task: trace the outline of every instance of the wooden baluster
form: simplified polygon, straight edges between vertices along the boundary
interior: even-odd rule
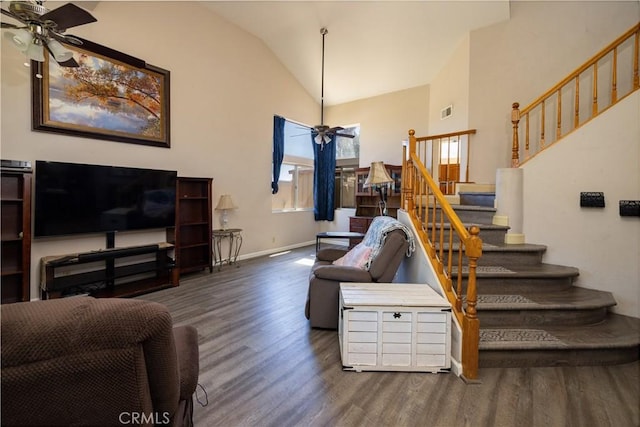
[[[598,109],[597,88],[598,74],[598,70],[597,66],[598,66],[597,60],[594,64],[593,69],[593,90],[592,111],[592,117],[595,117],[598,113]]]
[[[556,136],[556,141],[560,139],[561,137],[561,129],[562,123],[561,125],[562,118],[561,120],[562,111],[561,90],[562,89],[558,89],[557,94],[557,115]]]
[[[456,311],[461,312],[462,310],[462,296],[463,292],[462,285],[463,258],[463,248],[464,244],[463,243],[462,238],[460,238],[459,245],[460,249],[458,252],[458,258],[457,262],[458,268],[458,279],[456,291]]]
[[[469,260],[469,269],[467,291],[467,307],[465,313],[463,324],[462,362],[463,366],[463,376],[468,379],[476,379],[478,374],[479,344],[479,321],[476,308],[477,302],[476,276],[477,262],[482,254],[482,241],[479,237],[480,228],[476,226],[472,226],[469,231],[471,235],[465,245],[465,253]]]
[[[544,148],[545,144],[545,125],[546,127],[545,119],[546,121],[545,114],[545,100],[541,100],[541,129],[540,144],[540,148]]]
[[[511,167],[515,168],[519,167],[519,151],[518,128],[518,124],[520,119],[519,102],[512,103],[512,109],[511,120],[513,128],[512,145],[512,156]]]
[[[579,92],[580,88],[579,81],[579,75],[577,75],[575,79],[575,96],[574,117],[574,129],[578,128],[579,126]]]
[[[470,182],[469,173],[469,169],[471,161],[470,156],[470,152],[471,134],[467,134],[467,141],[466,160],[467,158],[466,165],[465,178],[465,182]]]
[[[529,135],[530,131],[530,126],[529,113],[526,113],[525,118],[525,158],[529,158],[530,154],[529,152],[530,144],[530,139]]]
[[[617,102],[617,47],[615,47],[613,51],[612,75],[612,87],[611,100],[611,104],[613,104]]]
[[[634,67],[633,74],[633,83],[634,89],[639,89],[640,87],[639,65],[640,47],[640,31],[635,32],[634,52],[634,56],[633,67]]]

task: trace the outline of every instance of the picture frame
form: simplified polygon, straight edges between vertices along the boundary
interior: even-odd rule
[[[73,52],[73,58],[80,67],[62,67],[47,53],[44,62],[32,61],[32,129],[36,131],[49,132],[79,137],[170,148],[170,71],[148,64],[142,60],[81,38],[82,46],[64,45]]]

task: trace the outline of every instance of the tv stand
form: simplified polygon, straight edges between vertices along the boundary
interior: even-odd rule
[[[48,299],[79,295],[88,295],[98,297],[118,297],[133,296],[173,286],[178,286],[177,275],[172,273],[176,263],[169,253],[175,247],[171,244],[163,242],[157,244],[107,249],[80,253],[50,256],[41,259],[41,299]]]

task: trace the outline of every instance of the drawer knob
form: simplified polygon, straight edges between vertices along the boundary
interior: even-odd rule
[[[401,316],[401,313],[397,312],[393,314],[393,317],[396,319],[401,318],[402,314]]]

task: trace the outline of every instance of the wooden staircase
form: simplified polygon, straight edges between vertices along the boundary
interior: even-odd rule
[[[484,206],[462,204],[452,206],[466,227],[478,225],[483,242],[482,256],[478,262],[477,275],[477,311],[480,322],[479,367],[514,367],[621,364],[640,359],[640,319],[615,314],[609,309],[617,304],[611,293],[573,286],[580,272],[574,267],[543,263],[546,246],[537,244],[503,244],[508,227],[492,225],[495,208]],[[463,267],[463,288],[467,277]],[[476,198],[461,198],[461,203]]]

